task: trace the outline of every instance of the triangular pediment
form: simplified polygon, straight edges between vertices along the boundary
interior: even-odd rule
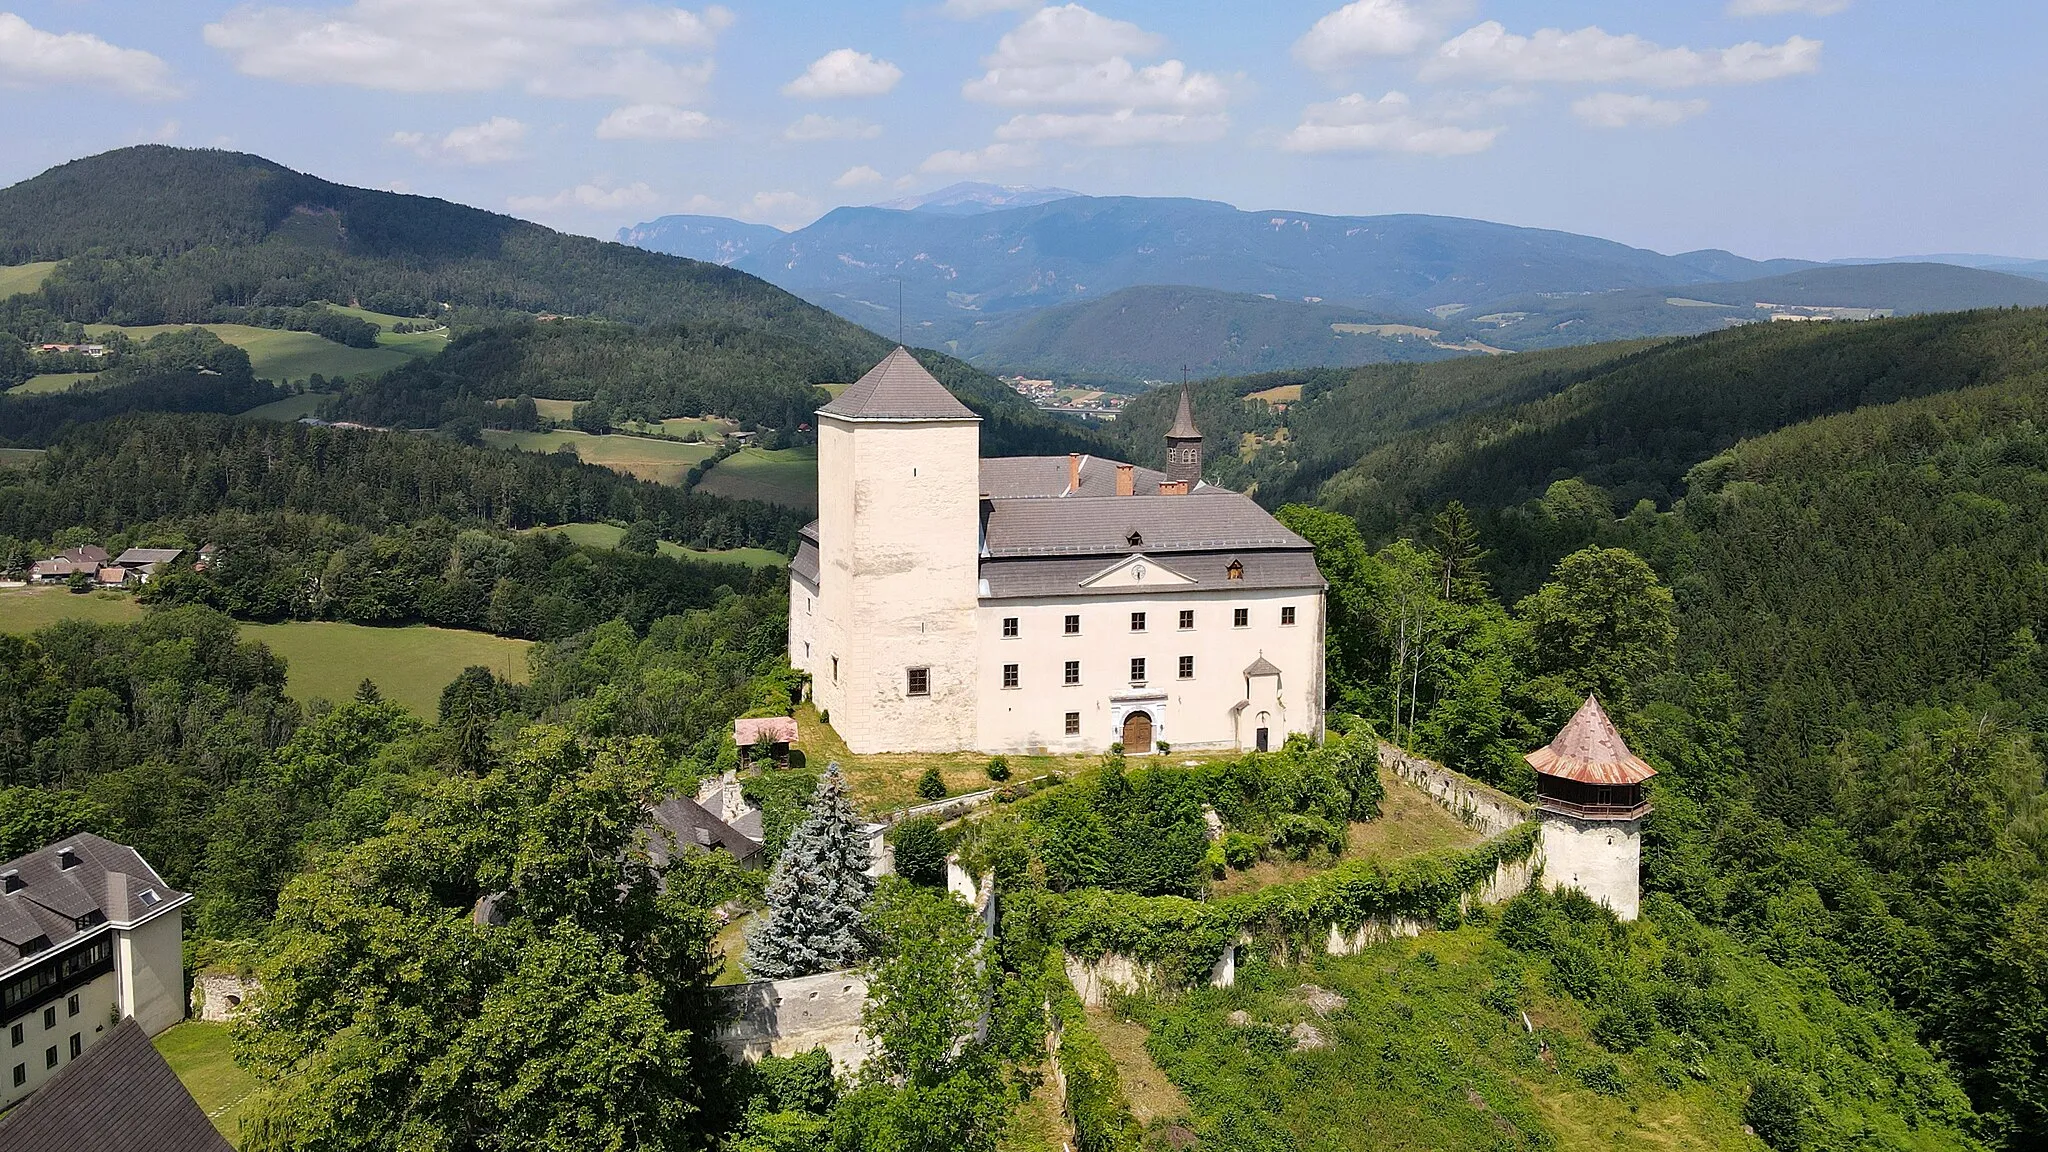
[[[1167,588],[1191,585],[1193,580],[1143,555],[1137,555],[1122,559],[1081,582],[1080,587],[1095,590],[1126,588]]]

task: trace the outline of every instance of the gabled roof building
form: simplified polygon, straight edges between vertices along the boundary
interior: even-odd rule
[[[1095,752],[1119,743],[1133,755],[1161,746],[1261,748],[1321,727],[1324,587],[1311,546],[1247,497],[1201,479],[1202,438],[1185,389],[1167,441],[1167,472],[1087,455],[981,459],[978,418],[901,347],[819,411],[819,519],[803,530],[791,571],[790,659],[811,675],[814,698],[852,751]]]

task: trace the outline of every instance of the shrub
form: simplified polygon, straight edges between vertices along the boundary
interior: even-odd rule
[[[1006,758],[1002,756],[996,756],[991,758],[986,767],[986,773],[989,779],[998,783],[1008,780],[1011,774]]]
[[[1779,1152],[1788,1152],[1805,1147],[1808,1139],[1808,1118],[1814,1105],[1804,1083],[1797,1075],[1780,1068],[1766,1067],[1758,1072],[1742,1111],[1743,1120],[1765,1144]]]
[[[921,776],[916,787],[916,795],[921,799],[929,801],[943,799],[949,792],[938,767],[929,767]]]
[[[912,884],[930,887],[942,886],[945,882],[947,848],[944,835],[937,820],[931,817],[916,817],[898,824],[892,835],[896,873]]]
[[[1257,837],[1241,832],[1233,831],[1226,834],[1220,844],[1222,859],[1228,867],[1238,870],[1249,868],[1256,863],[1264,847],[1264,842]]]

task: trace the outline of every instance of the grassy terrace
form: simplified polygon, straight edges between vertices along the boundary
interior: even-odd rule
[[[660,554],[677,558],[765,567],[783,567],[789,562],[778,552],[760,548],[745,548],[721,550],[706,550],[687,548],[663,540],[659,545]],[[579,545],[609,549],[616,548],[626,531],[624,526],[608,523],[580,522],[535,529],[531,531],[560,533]]]
[[[11,395],[18,396],[63,393],[78,383],[93,381],[100,374],[92,372],[73,372],[69,373],[46,373],[31,377],[26,381],[6,391]]]
[[[713,454],[715,446],[620,434],[597,436],[571,430],[543,432],[516,432],[492,429],[485,432],[486,441],[493,446],[547,454],[565,447],[573,449],[581,460],[639,478],[665,484],[680,484],[691,466]]]
[[[234,1063],[229,1048],[229,1025],[189,1020],[165,1031],[153,1041],[158,1051],[219,1132],[232,1143],[238,1141],[240,1121],[247,1112],[259,1085],[255,1077]]]
[[[1440,850],[1469,847],[1480,842],[1482,837],[1458,821],[1423,792],[1402,781],[1383,767],[1379,773],[1387,794],[1380,820],[1354,823],[1349,826],[1346,853],[1340,858],[1297,862],[1278,857],[1262,861],[1241,872],[1234,871],[1211,885],[1211,898],[1221,898],[1303,880],[1338,863],[1365,858],[1395,860]]]
[[[56,267],[58,262],[48,261],[9,266],[0,266],[0,299],[5,299],[14,295],[37,291]]]
[[[771,451],[753,447],[748,447],[718,463],[704,477],[698,487],[705,492],[730,498],[761,500],[793,507],[810,509],[816,507],[817,479],[817,452],[814,446]]]

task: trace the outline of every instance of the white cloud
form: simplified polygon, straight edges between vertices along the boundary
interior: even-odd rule
[[[205,42],[230,55],[245,75],[303,83],[329,83],[400,92],[488,91],[515,86],[535,95],[575,98],[607,97],[641,103],[682,103],[694,98],[711,76],[709,53],[733,15],[716,5],[697,12],[672,7],[624,5],[616,0],[456,0],[356,0],[339,8],[284,6],[239,8],[204,29]]]
[[[1571,105],[1572,112],[1580,120],[1594,127],[1616,129],[1632,127],[1668,127],[1708,111],[1709,103],[1703,99],[1679,100],[1662,100],[1643,95],[1603,92],[1579,99]]]
[[[1061,6],[1041,8],[1000,39],[994,54],[983,62],[990,67],[1020,66],[1026,67],[1057,63],[1085,63],[1119,55],[1152,55],[1163,47],[1164,39],[1129,22],[1107,18],[1075,2]]]
[[[874,139],[882,134],[881,126],[862,119],[825,116],[813,113],[808,114],[786,127],[783,134],[786,139],[798,142],[811,142],[835,140]]]
[[[922,162],[919,170],[928,173],[968,174],[1001,168],[1027,167],[1038,162],[1040,158],[1034,146],[1028,142],[1023,144],[1007,143],[993,143],[982,149],[973,151],[945,150],[933,153]]]
[[[1033,9],[1041,6],[1044,0],[946,0],[940,9],[945,15],[957,19],[973,19],[1005,11]]]
[[[1019,115],[997,128],[995,136],[1004,141],[1068,140],[1094,147],[1115,147],[1141,144],[1209,142],[1223,137],[1230,123],[1226,115],[1141,112],[1129,108],[1107,113],[1044,113]]]
[[[1406,94],[1396,91],[1372,101],[1357,92],[1337,100],[1308,106],[1302,123],[1284,137],[1281,146],[1288,151],[1311,153],[1339,151],[1384,151],[1439,156],[1466,155],[1489,149],[1502,130],[1498,127],[1470,128],[1418,112]]]
[[[994,53],[985,59],[986,74],[964,85],[963,94],[971,100],[1000,105],[1090,107],[1114,109],[1172,109],[1189,112],[1220,109],[1229,98],[1226,83],[1214,74],[1191,71],[1177,58],[1142,67],[1133,64],[1129,56],[1156,54],[1164,40],[1130,23],[1106,18],[1075,3],[1039,10],[1001,38]]]
[[[1798,14],[1821,16],[1832,15],[1850,8],[1851,0],[1730,0],[1727,10],[1730,16],[1747,17]]]
[[[62,84],[78,84],[109,88],[127,95],[148,99],[167,99],[181,94],[171,80],[169,67],[161,58],[141,50],[119,48],[94,35],[83,33],[52,33],[40,30],[12,12],[0,12],[0,88],[37,88]]]
[[[832,182],[835,187],[847,189],[883,182],[885,178],[879,171],[869,165],[861,165],[850,168]]]
[[[1329,70],[1343,67],[1367,56],[1405,56],[1419,49],[1433,32],[1429,20],[1403,0],[1357,0],[1322,17],[1293,45],[1293,56],[1312,69]]]
[[[1498,21],[1486,21],[1445,42],[1423,69],[1423,79],[1471,78],[1518,83],[1634,83],[1667,88],[1762,82],[1818,70],[1822,43],[1796,35],[1773,47],[1752,41],[1720,49],[1666,48],[1634,35],[1616,35],[1592,26],[1572,32],[1545,28],[1528,37],[1511,33]]]
[[[803,74],[783,86],[782,93],[787,96],[812,99],[823,99],[877,96],[891,91],[903,76],[901,69],[894,64],[847,47],[829,52],[812,63]]]
[[[388,142],[412,151],[424,158],[446,160],[467,164],[486,164],[519,159],[527,134],[527,126],[516,119],[498,116],[481,123],[457,128],[437,138],[418,131],[394,131]]]
[[[701,111],[686,109],[667,104],[635,104],[617,108],[606,116],[596,127],[595,134],[599,139],[616,140],[661,140],[674,141],[703,139],[711,133],[715,126],[711,118]]]
[[[661,198],[644,181],[622,186],[610,186],[600,183],[583,183],[549,196],[514,196],[508,198],[507,205],[517,212],[537,212],[560,209],[573,209],[597,212],[607,212],[651,205]]]

